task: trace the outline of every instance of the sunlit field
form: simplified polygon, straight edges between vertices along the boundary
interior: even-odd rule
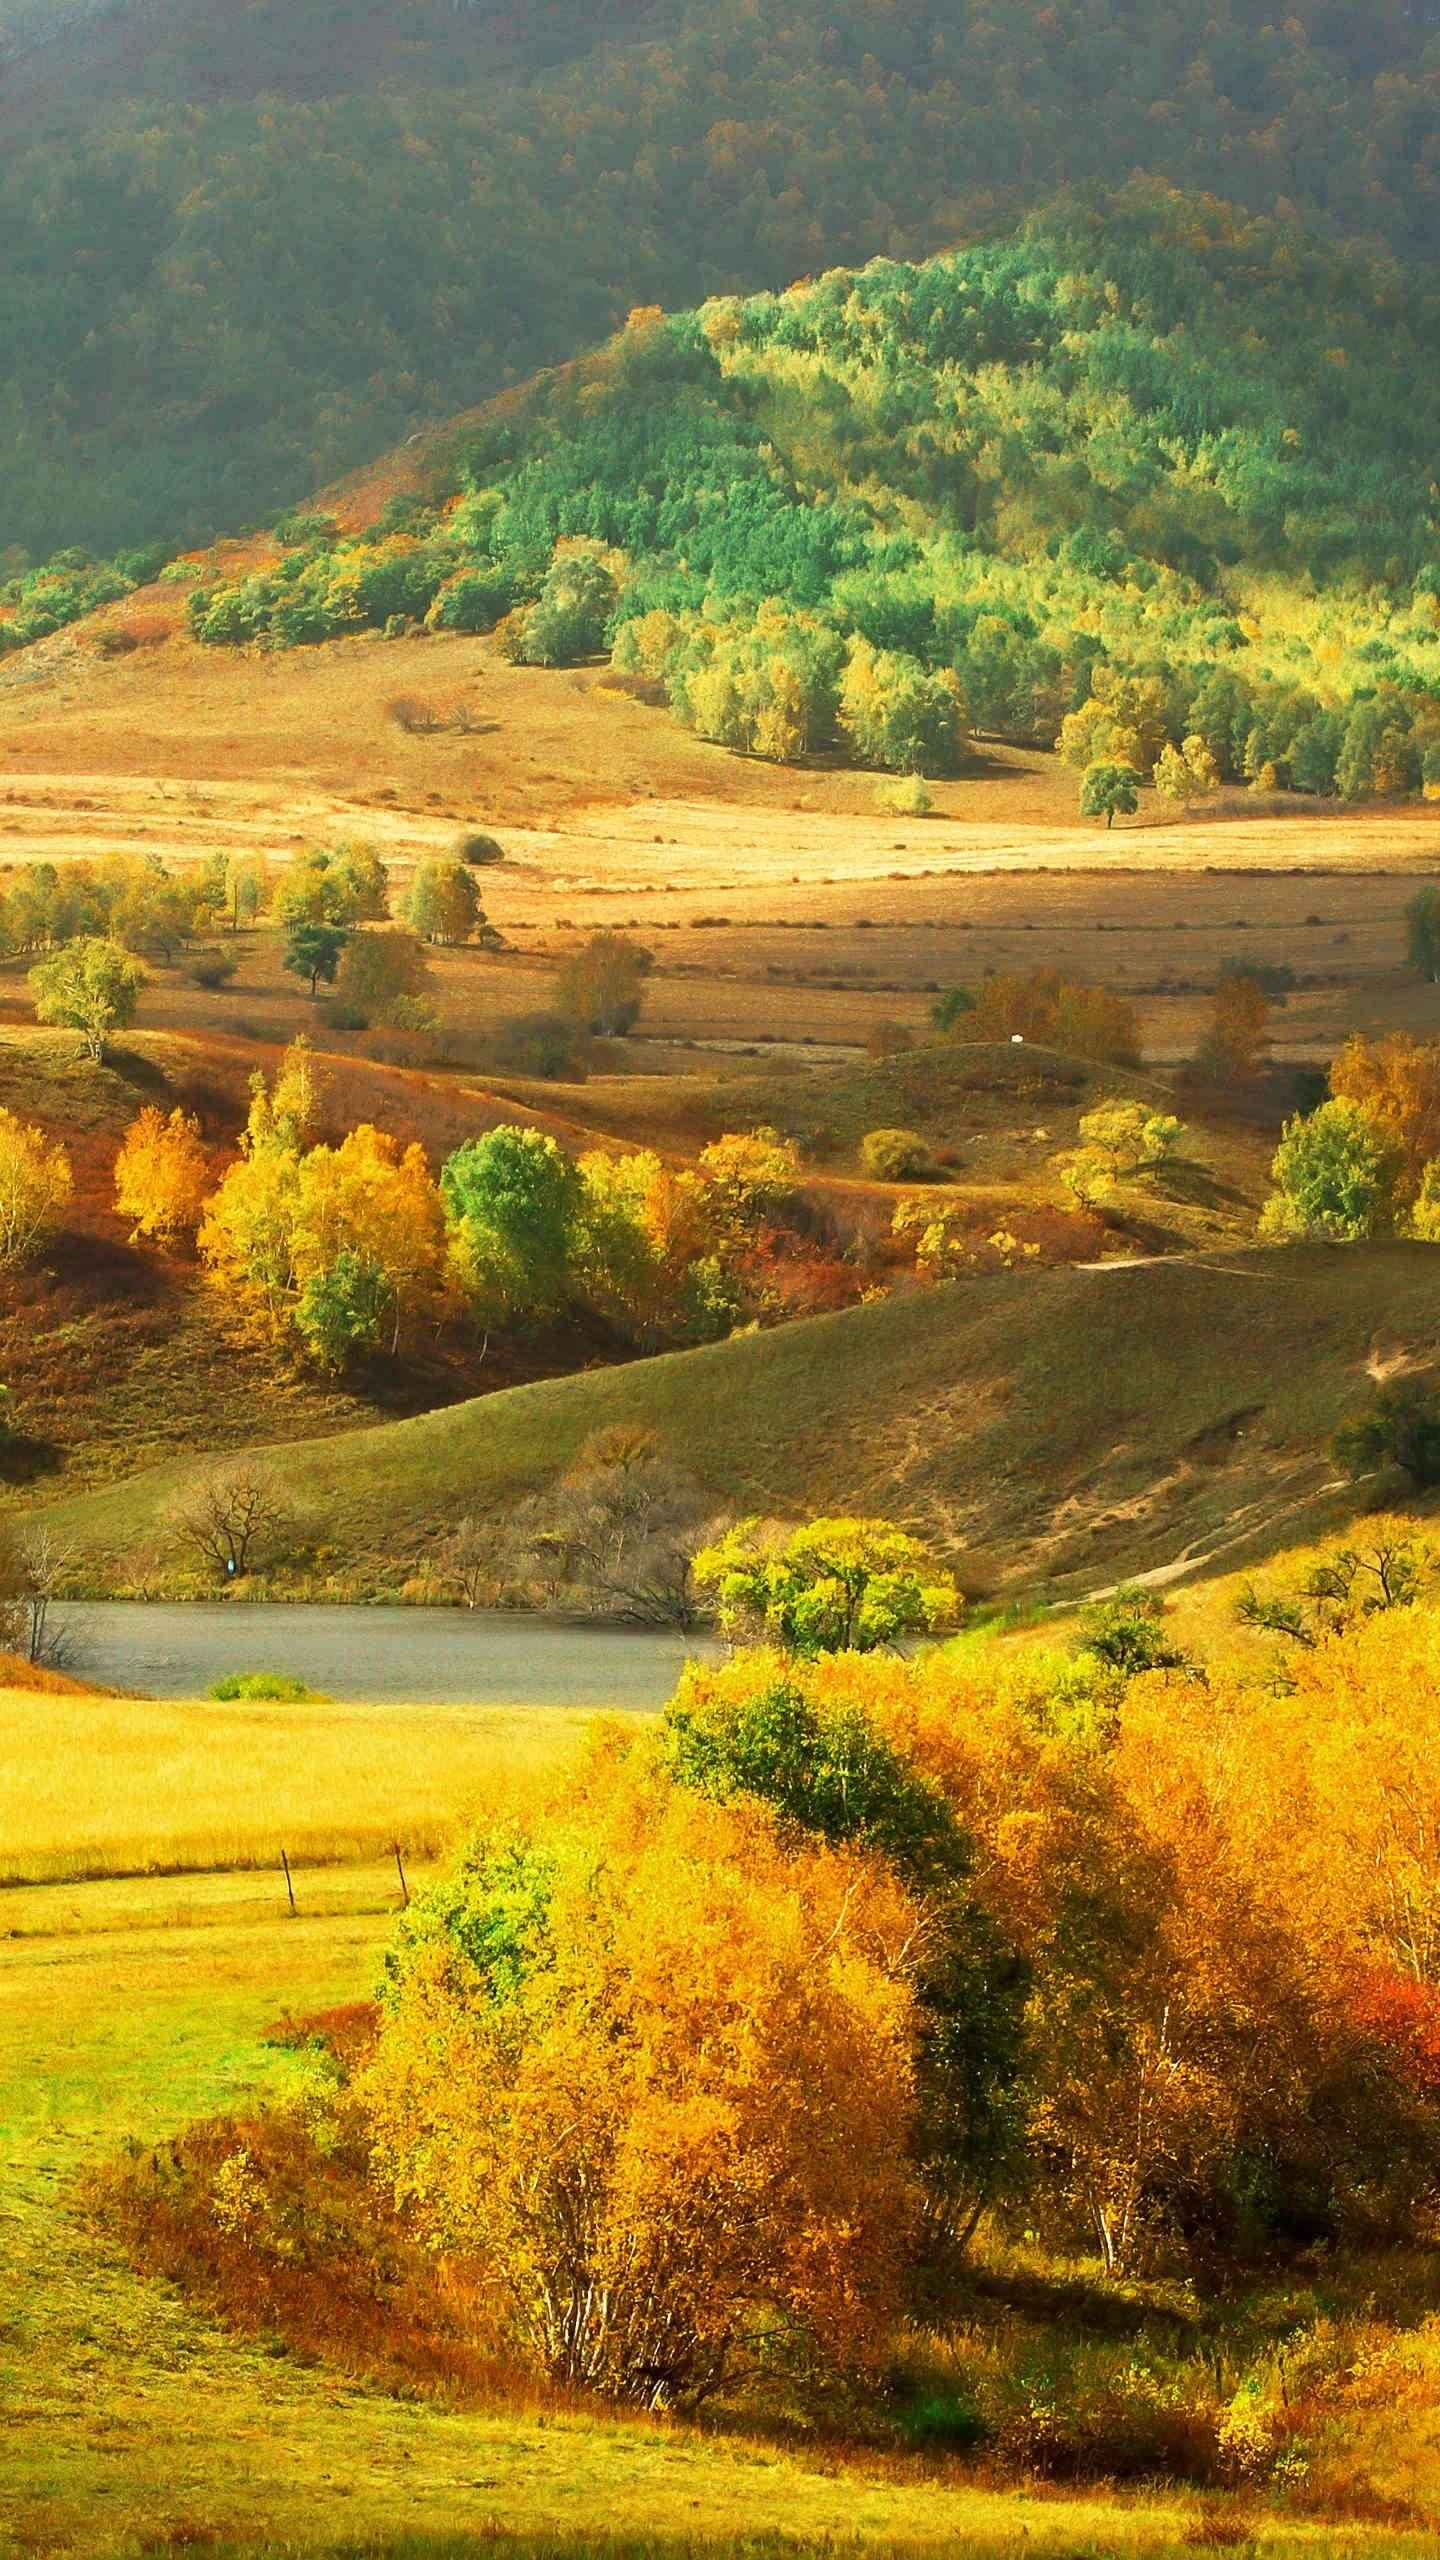
[[[436,1708],[71,1699],[11,1693],[0,1695],[5,1782],[0,1828],[0,1884],[41,1884],[87,1879],[279,1868],[282,1846],[296,1866],[347,1867],[390,1858],[396,1847],[417,1862],[430,1859],[470,1821],[502,1808],[510,1792],[555,1775],[577,1751],[585,1728],[583,1719],[542,1709]]]

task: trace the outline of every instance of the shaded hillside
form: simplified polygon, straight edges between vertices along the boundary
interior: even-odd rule
[[[206,0],[130,0],[13,67],[0,200],[6,243],[0,322],[8,362],[0,412],[0,552],[199,536],[272,510],[380,448],[605,334],[631,305],[781,284],[839,261],[924,253],[1076,184],[1105,183],[1134,167],[1428,257],[1440,235],[1434,6],[1387,0],[1361,13],[1334,0],[1297,0],[1282,22],[1261,0],[1239,0],[1207,21],[1141,0],[986,9],[979,0],[794,0],[762,12],[739,0],[657,0],[655,15],[629,6],[450,11],[408,0],[277,0],[241,10]]]
[[[549,0],[537,10],[511,0],[251,0],[239,10],[225,0],[36,0],[12,0],[0,9],[0,37],[10,36],[3,108],[12,118],[46,112],[72,119],[118,99],[139,97],[203,105],[267,98],[317,99],[381,88],[424,89],[559,66],[611,35],[625,35],[666,14],[663,0]]]
[[[467,1514],[499,1520],[519,1495],[548,1483],[596,1431],[620,1422],[643,1424],[677,1452],[703,1453],[703,1474],[719,1505],[789,1516],[840,1510],[878,1511],[922,1525],[953,1551],[973,1586],[1074,1593],[1187,1558],[1232,1563],[1290,1542],[1336,1506],[1326,1439],[1366,1392],[1369,1363],[1402,1352],[1429,1364],[1440,1352],[1434,1257],[1423,1245],[1343,1250],[1310,1248],[1088,1272],[997,1275],[602,1373],[555,1380],[348,1437],[288,1448],[272,1462],[305,1521],[296,1546],[322,1538],[331,1567],[373,1592],[398,1589],[434,1534]],[[87,1587],[116,1587],[143,1554],[153,1582],[167,1505],[196,1469],[181,1464],[46,1510]]]

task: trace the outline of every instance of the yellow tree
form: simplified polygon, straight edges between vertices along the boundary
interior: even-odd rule
[[[473,1841],[457,1874],[414,1907],[392,1956],[377,2054],[357,2087],[379,2170],[433,2247],[478,2268],[508,2341],[562,2380],[653,2407],[697,2399],[721,2382],[776,2315],[803,2327],[841,2364],[873,2363],[895,2312],[918,2200],[908,2156],[914,2121],[916,1907],[884,1864],[853,1851],[785,1842],[759,1805],[718,1805],[666,1781],[633,1749],[627,1760],[593,1765],[568,1820]]]
[[[1403,1032],[1372,1039],[1353,1034],[1333,1062],[1330,1079],[1331,1096],[1358,1103],[1371,1113],[1404,1152],[1401,1198],[1407,1205],[1418,1195],[1427,1167],[1440,1157],[1440,1043],[1419,1041]]]
[[[392,1347],[397,1347],[406,1321],[440,1290],[446,1254],[446,1227],[440,1195],[420,1145],[401,1150],[395,1139],[363,1123],[334,1148],[317,1146],[300,1158],[294,1187],[291,1257],[295,1283],[300,1290],[348,1254],[378,1274],[393,1317]]]
[[[301,1155],[318,1111],[317,1087],[309,1045],[299,1038],[286,1050],[271,1087],[258,1072],[252,1081],[250,1110],[239,1156],[205,1205],[197,1243],[207,1276],[242,1327],[278,1336],[283,1330],[298,1287],[294,1248],[295,1213]]]
[[[68,1154],[59,1142],[48,1139],[43,1130],[21,1121],[10,1110],[0,1109],[0,1268],[11,1268],[25,1261],[54,1229],[74,1187]]]
[[[168,1244],[183,1231],[197,1228],[210,1178],[198,1120],[177,1109],[167,1116],[148,1106],[129,1127],[116,1158],[115,1193],[117,1209],[132,1221],[132,1237],[144,1235]]]

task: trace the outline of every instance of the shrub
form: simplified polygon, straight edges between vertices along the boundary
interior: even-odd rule
[[[1389,1381],[1378,1389],[1367,1412],[1338,1431],[1334,1443],[1335,1456],[1353,1477],[1359,1478],[1385,1465],[1396,1465],[1407,1473],[1417,1490],[1440,1486],[1440,1392],[1430,1380],[1410,1378]]]
[[[207,1694],[210,1700],[220,1702],[329,1703],[324,1695],[293,1676],[264,1671],[228,1675],[213,1684]]]
[[[921,774],[911,774],[897,779],[884,781],[876,786],[876,806],[884,812],[905,817],[922,818],[934,813],[934,798]]]
[[[485,867],[501,863],[506,859],[504,847],[494,836],[479,831],[465,831],[457,837],[454,849],[455,859],[470,867]]]
[[[713,1515],[713,1505],[696,1479],[672,1461],[647,1433],[617,1429],[594,1436],[555,1487],[524,1504],[513,1523],[508,1544],[510,1563],[531,1593],[538,1589],[547,1604],[634,1624],[689,1628],[696,1616],[690,1561]]]
[[[213,991],[227,985],[235,977],[238,967],[238,956],[232,951],[217,949],[200,951],[192,955],[186,966],[186,975],[194,985],[208,991]]]
[[[407,694],[391,698],[385,705],[385,717],[406,735],[433,735],[443,724],[433,703],[422,697]]]
[[[515,1017],[501,1024],[492,1043],[495,1065],[514,1074],[549,1080],[583,1081],[589,1072],[589,1036],[575,1018],[546,1010]]]
[[[930,1167],[931,1157],[927,1142],[915,1130],[883,1128],[868,1132],[861,1141],[860,1156],[864,1173],[875,1181],[894,1182],[921,1178]]]

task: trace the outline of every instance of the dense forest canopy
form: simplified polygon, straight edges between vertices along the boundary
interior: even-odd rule
[[[518,660],[560,666],[611,649],[620,672],[659,689],[700,734],[782,761],[839,745],[863,763],[919,775],[955,770],[973,730],[1059,746],[1081,772],[1108,761],[1189,797],[1222,777],[1354,798],[1440,783],[1440,294],[1404,269],[1220,202],[1138,182],[1117,196],[1071,200],[994,240],[920,264],[880,260],[775,294],[720,298],[686,315],[639,308],[609,347],[501,402],[438,449],[427,482],[357,535],[316,514],[282,521],[268,560],[229,584],[192,572],[191,627],[210,645],[299,646],[367,625],[489,632]]]
[[[268,0],[239,12],[207,0],[122,0],[38,56],[17,39],[0,103],[0,210],[7,250],[0,280],[0,543],[38,558],[69,542],[107,551],[155,537],[197,538],[272,511],[407,434],[603,337],[632,305],[756,290],[877,254],[910,259],[996,226],[1070,183],[1111,182],[1136,168],[1426,259],[1440,240],[1440,17],[1432,0],[1296,0],[1283,19],[1258,0],[1223,0],[1204,18],[1142,0],[948,0],[612,0],[604,10],[442,7],[434,0]]]

